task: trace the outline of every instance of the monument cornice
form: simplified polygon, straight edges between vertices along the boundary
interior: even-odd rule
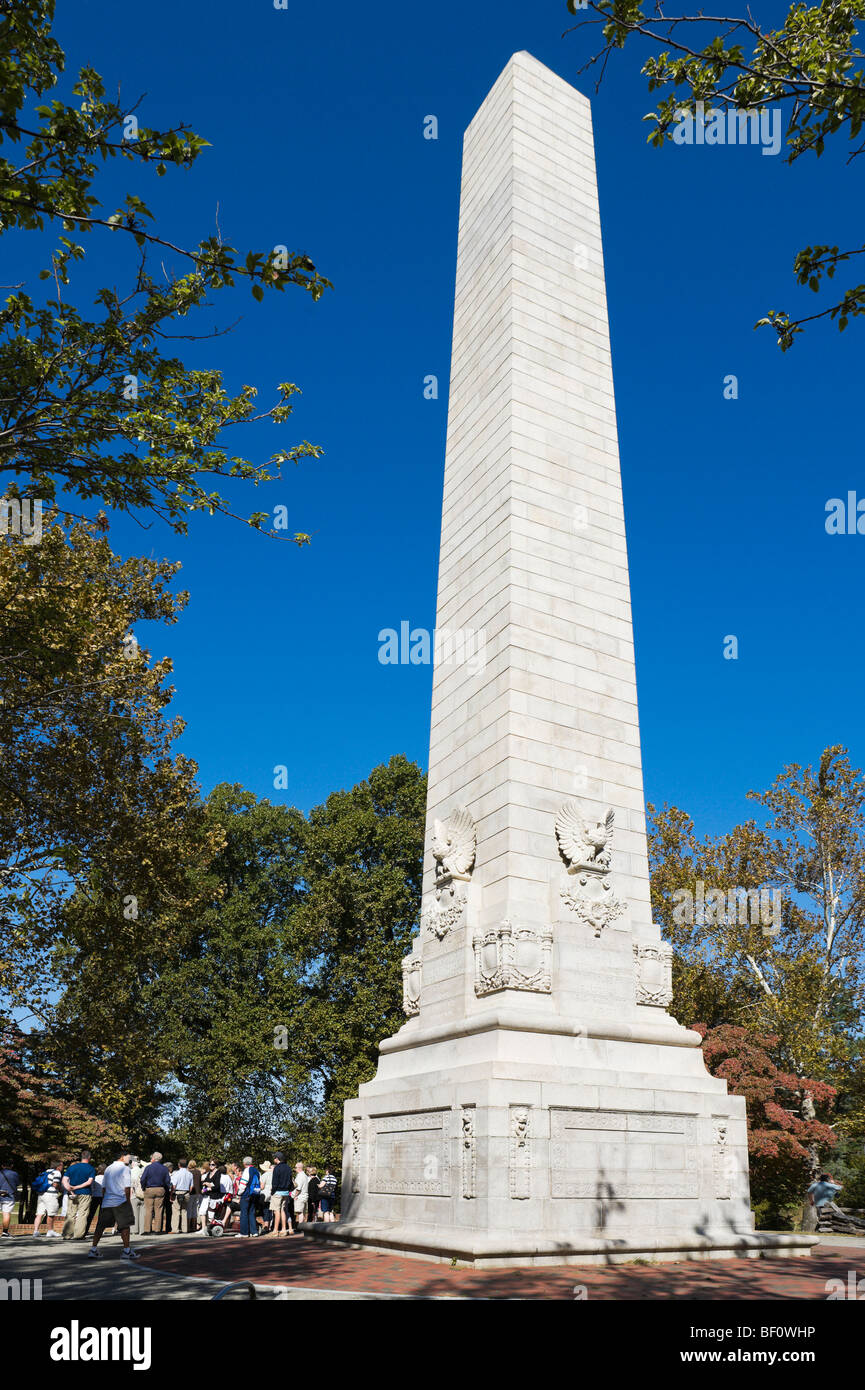
[[[672,1019],[667,1025],[649,1023],[580,1022],[546,1013],[536,1013],[514,1009],[497,1009],[432,1027],[421,1028],[409,1023],[395,1035],[382,1041],[379,1050],[381,1054],[388,1054],[449,1040],[497,1030],[575,1036],[602,1040],[669,1045],[685,1047],[699,1047],[703,1041],[700,1034],[676,1024]]]

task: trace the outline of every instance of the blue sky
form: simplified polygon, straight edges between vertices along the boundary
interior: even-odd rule
[[[243,443],[257,461],[303,436],[325,447],[324,457],[290,472],[283,483],[233,496],[243,512],[287,504],[292,525],[315,534],[306,551],[259,537],[224,519],[195,521],[187,538],[121,521],[112,532],[121,550],[180,558],[191,604],[178,626],[147,638],[175,661],[176,709],[189,721],[182,748],[199,762],[204,790],[225,779],[307,808],[397,751],[427,764],[430,668],[379,664],[377,634],[385,626],[434,626],[462,132],[512,52],[525,48],[590,96],[593,82],[577,72],[591,41],[561,34],[570,22],[563,0],[539,3],[331,4],[325,9],[276,11],[270,0],[152,1],[135,15],[107,0],[59,0],[56,30],[72,68],[88,61],[131,100],[144,93],[139,119],[157,127],[185,121],[213,143],[192,171],[142,185],[128,164],[112,170],[104,185],[106,201],[132,188],[150,198],[166,237],[187,244],[213,232],[217,204],[222,232],[236,247],[305,249],[336,286],[317,306],[296,290],[255,305],[245,290],[218,303],[213,323],[241,322],[227,337],[180,346],[190,364],[220,366],[232,388],[251,381],[268,404],[276,382],[292,379],[303,388],[292,424],[250,429]],[[865,537],[825,534],[826,499],[865,489],[861,440],[862,326],[854,321],[844,336],[819,324],[785,356],[754,322],[770,307],[811,313],[823,304],[791,283],[795,251],[812,242],[857,244],[864,201],[845,149],[791,167],[752,148],[650,148],[641,116],[652,107],[636,54],[613,59],[593,107],[631,572],[646,795],[690,810],[703,830],[721,830],[752,813],[744,793],[768,784],[785,762],[813,760],[827,743],[843,742],[862,761],[863,650],[854,605],[865,567]],[[115,277],[114,249],[93,238],[83,285]],[[289,790],[273,792],[273,767],[289,767]],[[427,373],[440,377],[439,400],[422,398]],[[739,400],[723,400],[723,377],[738,376]],[[738,661],[721,656],[727,633],[739,638]],[[438,141],[422,138],[427,114],[438,117]]]

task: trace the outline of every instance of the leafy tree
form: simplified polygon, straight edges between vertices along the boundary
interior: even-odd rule
[[[105,1113],[121,1116],[134,1135],[154,1123],[154,1109],[176,1144],[200,1156],[247,1150],[261,1153],[277,1144],[298,1145],[311,1161],[341,1158],[342,1103],[375,1073],[379,1041],[402,1024],[400,961],[409,945],[419,912],[426,781],[419,767],[398,755],[350,790],[334,793],[306,819],[294,808],[273,805],[236,786],[218,786],[206,803],[208,822],[223,843],[210,862],[195,865],[188,891],[195,909],[157,918],[130,947],[119,966],[120,1026],[111,1027],[110,1004],[96,959],[77,958],[58,1009],[64,1058],[75,1057],[74,1095],[98,1094]],[[85,942],[97,937],[86,915],[101,908],[82,897],[70,904],[69,927]],[[141,1109],[139,1118],[112,1102],[105,1075],[116,1093]],[[158,1092],[145,1093],[148,1080],[158,1082]],[[95,1048],[101,1036],[105,1057]]]
[[[828,1116],[837,1092],[826,1083],[779,1070],[771,1055],[778,1038],[726,1024],[708,1031],[703,1024],[696,1028],[704,1036],[703,1055],[710,1073],[724,1079],[733,1094],[746,1097],[751,1197],[761,1223],[771,1227],[788,1220],[791,1209],[802,1206],[804,1190],[811,1179],[813,1151],[818,1148],[833,1148],[837,1141],[831,1126],[817,1117],[817,1110]],[[811,1102],[803,1107],[804,1096],[810,1096]]]
[[[653,123],[648,140],[660,148],[673,137],[678,111],[696,113],[701,102],[703,113],[756,110],[771,105],[779,107],[786,118],[787,163],[812,153],[819,158],[830,136],[845,136],[850,144],[848,163],[863,153],[862,127],[865,116],[865,76],[860,63],[859,32],[865,13],[865,0],[823,0],[818,4],[792,3],[780,28],[758,22],[747,9],[744,15],[706,16],[700,11],[670,14],[659,1],[647,8],[640,0],[567,0],[569,12],[592,11],[597,18],[585,18],[577,25],[601,25],[604,44],[583,66],[582,72],[600,63],[599,86],[612,53],[641,40],[643,52],[649,50],[641,68],[650,92],[668,92],[645,119]],[[785,352],[807,323],[829,317],[843,332],[850,318],[865,313],[865,284],[851,285],[836,300],[814,314],[792,319],[785,310],[771,310],[756,326],[772,326]],[[818,293],[840,266],[865,253],[865,245],[843,247],[817,243],[798,252],[793,267],[797,283]]]
[[[686,912],[677,909],[683,895],[696,899],[699,884],[728,892],[736,888],[759,889],[765,884],[769,870],[762,839],[753,823],[735,829],[727,836],[698,842],[692,819],[678,808],[666,806],[660,811],[649,805],[648,828],[653,916],[674,948],[672,1011],[688,1025],[699,1019],[711,1027],[737,1020],[749,1020],[760,1003],[760,987],[747,963],[750,950],[761,936],[762,926],[731,929],[731,924],[706,920],[696,909]]]
[[[106,162],[119,158],[163,176],[169,167],[189,169],[208,143],[183,125],[163,132],[139,125],[134,106],[106,99],[103,79],[89,66],[80,71],[68,102],[51,95],[65,67],[64,53],[51,33],[55,0],[0,0],[0,233],[15,229],[35,233],[46,252],[39,286],[18,282],[0,310],[0,469],[21,480],[16,486],[38,498],[97,499],[122,511],[154,512],[182,531],[192,510],[229,511],[226,500],[209,486],[209,479],[241,478],[257,484],[277,476],[283,464],[322,452],[306,441],[277,451],[265,465],[229,453],[219,441],[224,428],[265,418],[282,423],[291,415],[295,384],[281,383],[274,406],[256,413],[254,387],[230,395],[218,370],[188,370],[177,356],[165,355],[166,330],[179,320],[185,337],[195,336],[186,324],[212,293],[246,280],[255,299],[295,284],[317,300],[328,285],[307,255],[282,248],[242,255],[218,234],[185,248],[157,230],[152,213],[138,193],[130,193],[119,208],[105,207],[96,184]],[[84,255],[86,237],[96,234],[110,242],[103,250],[117,252],[122,241],[132,253],[125,292],[107,286],[97,294],[98,318],[84,315],[69,297],[74,268]],[[159,255],[160,278],[151,275],[150,257]],[[260,528],[267,514],[257,512],[248,520]],[[310,538],[298,532],[293,539],[301,545]]]
[[[29,1009],[47,1026],[54,1014],[51,1001],[60,981],[87,968],[97,972],[133,948],[149,912],[189,910],[187,865],[213,853],[221,838],[198,803],[194,763],[171,750],[184,722],[165,717],[172,694],[169,659],[152,660],[133,634],[134,625],[143,621],[174,622],[187,597],[169,592],[177,566],[144,559],[120,560],[94,525],[79,522],[68,536],[61,526],[49,523],[38,546],[9,539],[0,549],[0,748],[0,997],[8,1006]],[[77,934],[67,929],[67,899],[78,890]]]
[[[376,1072],[379,1042],[403,1024],[400,962],[412,942],[420,910],[426,793],[426,777],[416,765],[400,755],[373,770],[368,779],[349,791],[334,793],[310,815],[305,844],[303,868],[305,891],[291,918],[290,946],[301,989],[299,1003],[290,1020],[291,1073],[297,1081],[310,1076],[316,1079],[315,1126],[307,1128],[314,1161],[341,1161],[343,1104]]]
[[[168,1111],[173,1126],[195,1152],[220,1154],[225,1140],[243,1149],[271,1145],[290,1123],[299,1081],[286,1091],[286,1067],[295,1074],[276,1027],[291,1020],[300,986],[287,944],[288,919],[302,892],[304,818],[298,810],[260,800],[239,786],[220,785],[207,800],[207,816],[223,832],[224,845],[207,870],[201,889],[201,905],[189,930],[179,923],[173,941],[178,948],[159,976],[145,990],[145,1005],[176,1084],[174,1102]]]
[[[815,767],[787,766],[767,791],[748,795],[771,814],[764,830],[751,821],[721,836],[698,840],[690,817],[676,808],[650,809],[649,833],[653,910],[674,949],[674,1014],[687,1024],[734,1025],[771,1038],[771,1062],[786,1075],[811,1077],[838,1090],[835,1127],[840,1140],[861,1145],[865,1129],[865,1076],[863,1072],[863,1006],[865,1002],[865,918],[862,889],[865,848],[865,784],[842,747],[826,748]],[[743,891],[779,894],[781,911],[767,923],[754,895],[749,902]],[[718,891],[725,905],[696,910],[699,887],[707,905]],[[822,1161],[816,1140],[808,1150],[812,1172]],[[804,1091],[797,1100],[806,1113],[815,1105],[815,1097]],[[763,1155],[767,1166],[778,1155],[769,1148]]]
[[[723,836],[697,841],[691,819],[676,808],[649,809],[654,908],[674,945],[679,996],[674,1004],[694,1018],[694,999],[709,1005],[715,1021],[743,1021],[777,1034],[784,1066],[828,1078],[843,1069],[851,1079],[858,1072],[865,996],[865,898],[862,887],[865,864],[865,784],[841,747],[826,748],[815,768],[788,765],[767,791],[748,795],[772,814],[765,830],[750,822]],[[687,894],[696,899],[699,881],[727,896],[727,910],[698,915],[687,911]],[[744,915],[732,899],[737,890],[760,890],[764,893],[760,911],[753,897]],[[781,912],[767,923],[765,909],[773,891]]]
[[[45,1074],[32,1059],[32,1040],[13,1024],[7,1022],[0,1032],[0,1156],[23,1176],[27,1167],[55,1154],[64,1162],[71,1160],[77,1150],[87,1146],[95,1155],[124,1139],[122,1133],[69,1098],[55,1074]]]

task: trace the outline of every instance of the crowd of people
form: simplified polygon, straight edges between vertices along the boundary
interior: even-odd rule
[[[108,1167],[92,1164],[90,1151],[83,1150],[77,1160],[64,1168],[56,1156],[50,1156],[29,1186],[36,1199],[33,1239],[85,1240],[91,1235],[91,1256],[99,1257],[98,1242],[105,1231],[115,1230],[123,1237],[124,1254],[136,1258],[129,1245],[130,1233],[141,1236],[198,1232],[249,1238],[259,1236],[296,1237],[305,1222],[334,1221],[338,1180],[328,1164],[320,1174],[316,1166],[299,1161],[292,1166],[282,1151],[258,1165],[250,1155],[235,1163],[216,1159],[204,1162],[181,1158],[176,1164],[164,1161],[161,1152],[153,1152],[146,1164],[130,1152],[124,1152]],[[17,1171],[0,1165],[0,1235],[7,1237],[21,1182]]]

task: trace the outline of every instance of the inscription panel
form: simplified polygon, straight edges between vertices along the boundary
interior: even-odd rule
[[[555,1198],[582,1198],[600,1200],[651,1198],[695,1198],[699,1196],[699,1177],[696,1143],[696,1117],[687,1115],[551,1107],[551,1195]]]
[[[371,1117],[371,1164],[370,1191],[381,1195],[415,1195],[450,1196],[451,1187],[448,1121],[450,1110],[441,1110]]]

